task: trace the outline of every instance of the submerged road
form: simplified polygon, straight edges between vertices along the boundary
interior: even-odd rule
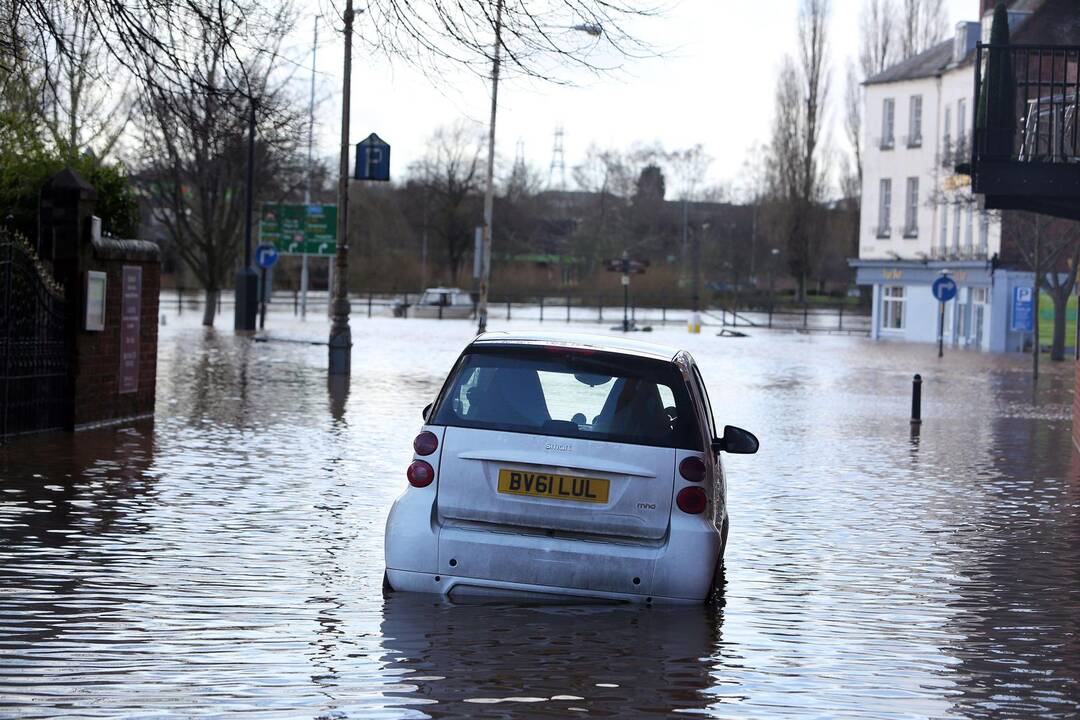
[[[876,344],[861,338],[752,332],[749,338],[694,337],[675,327],[653,333],[657,341],[689,347],[701,364],[718,422],[744,426],[762,439],[759,455],[727,458],[732,521],[725,597],[715,607],[451,606],[430,597],[382,596],[382,525],[393,498],[402,490],[421,409],[433,398],[474,326],[469,321],[354,319],[353,377],[346,391],[326,384],[326,348],[288,341],[261,343],[198,327],[194,311],[162,327],[156,421],[131,427],[22,438],[0,448],[0,717],[238,716],[260,718],[665,716],[678,710],[718,717],[1078,717],[1080,709],[1080,479],[1069,441],[1072,367],[1052,366],[1034,386],[1027,358],[952,351],[940,362],[932,346]],[[270,317],[271,335],[284,339],[326,338],[325,321]],[[924,422],[917,436],[908,428],[910,378],[917,371],[924,376]]]

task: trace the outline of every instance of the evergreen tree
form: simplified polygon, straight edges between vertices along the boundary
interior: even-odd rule
[[[1016,122],[1016,99],[1015,76],[1011,57],[1007,8],[1003,2],[998,2],[995,8],[991,30],[990,44],[978,115],[981,138],[977,134],[977,141],[982,143],[982,150],[988,157],[1007,158],[1012,157]]]

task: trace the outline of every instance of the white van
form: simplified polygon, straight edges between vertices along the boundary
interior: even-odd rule
[[[476,338],[462,353],[436,401],[423,411],[426,423],[414,441],[414,459],[407,472],[409,484],[390,510],[385,536],[386,586],[390,590],[438,593],[455,600],[469,596],[549,597],[553,595],[644,602],[701,602],[709,596],[721,566],[728,527],[725,483],[719,452],[753,453],[759,445],[754,435],[729,425],[718,438],[705,386],[689,353],[628,340],[563,334],[487,333]]]

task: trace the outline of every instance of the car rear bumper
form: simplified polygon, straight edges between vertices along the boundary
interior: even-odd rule
[[[439,594],[453,602],[467,602],[474,599],[502,599],[521,602],[565,602],[577,600],[591,602],[623,602],[645,604],[698,604],[704,600],[630,593],[611,592],[504,581],[398,570],[387,568],[387,578],[393,591]]]
[[[439,521],[433,493],[411,487],[396,501],[388,519],[385,542],[387,577],[395,590],[435,593],[455,599],[453,595],[496,594],[499,590],[635,602],[674,603],[701,602],[710,594],[721,543],[720,533],[705,516],[672,513],[668,533],[658,542],[633,542],[599,536],[568,537],[542,531],[478,523],[462,524]]]

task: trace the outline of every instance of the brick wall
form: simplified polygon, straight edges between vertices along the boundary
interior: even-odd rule
[[[74,399],[73,424],[76,429],[153,415],[155,398],[160,271],[159,251],[155,244],[143,241],[106,239],[87,243],[80,255],[80,272],[76,283],[77,328],[75,332],[72,371]],[[121,392],[121,361],[123,290],[123,270],[124,266],[141,268],[141,288],[139,308],[137,389],[133,392]],[[85,326],[87,272],[91,270],[105,272],[107,277],[104,330],[88,331]]]

